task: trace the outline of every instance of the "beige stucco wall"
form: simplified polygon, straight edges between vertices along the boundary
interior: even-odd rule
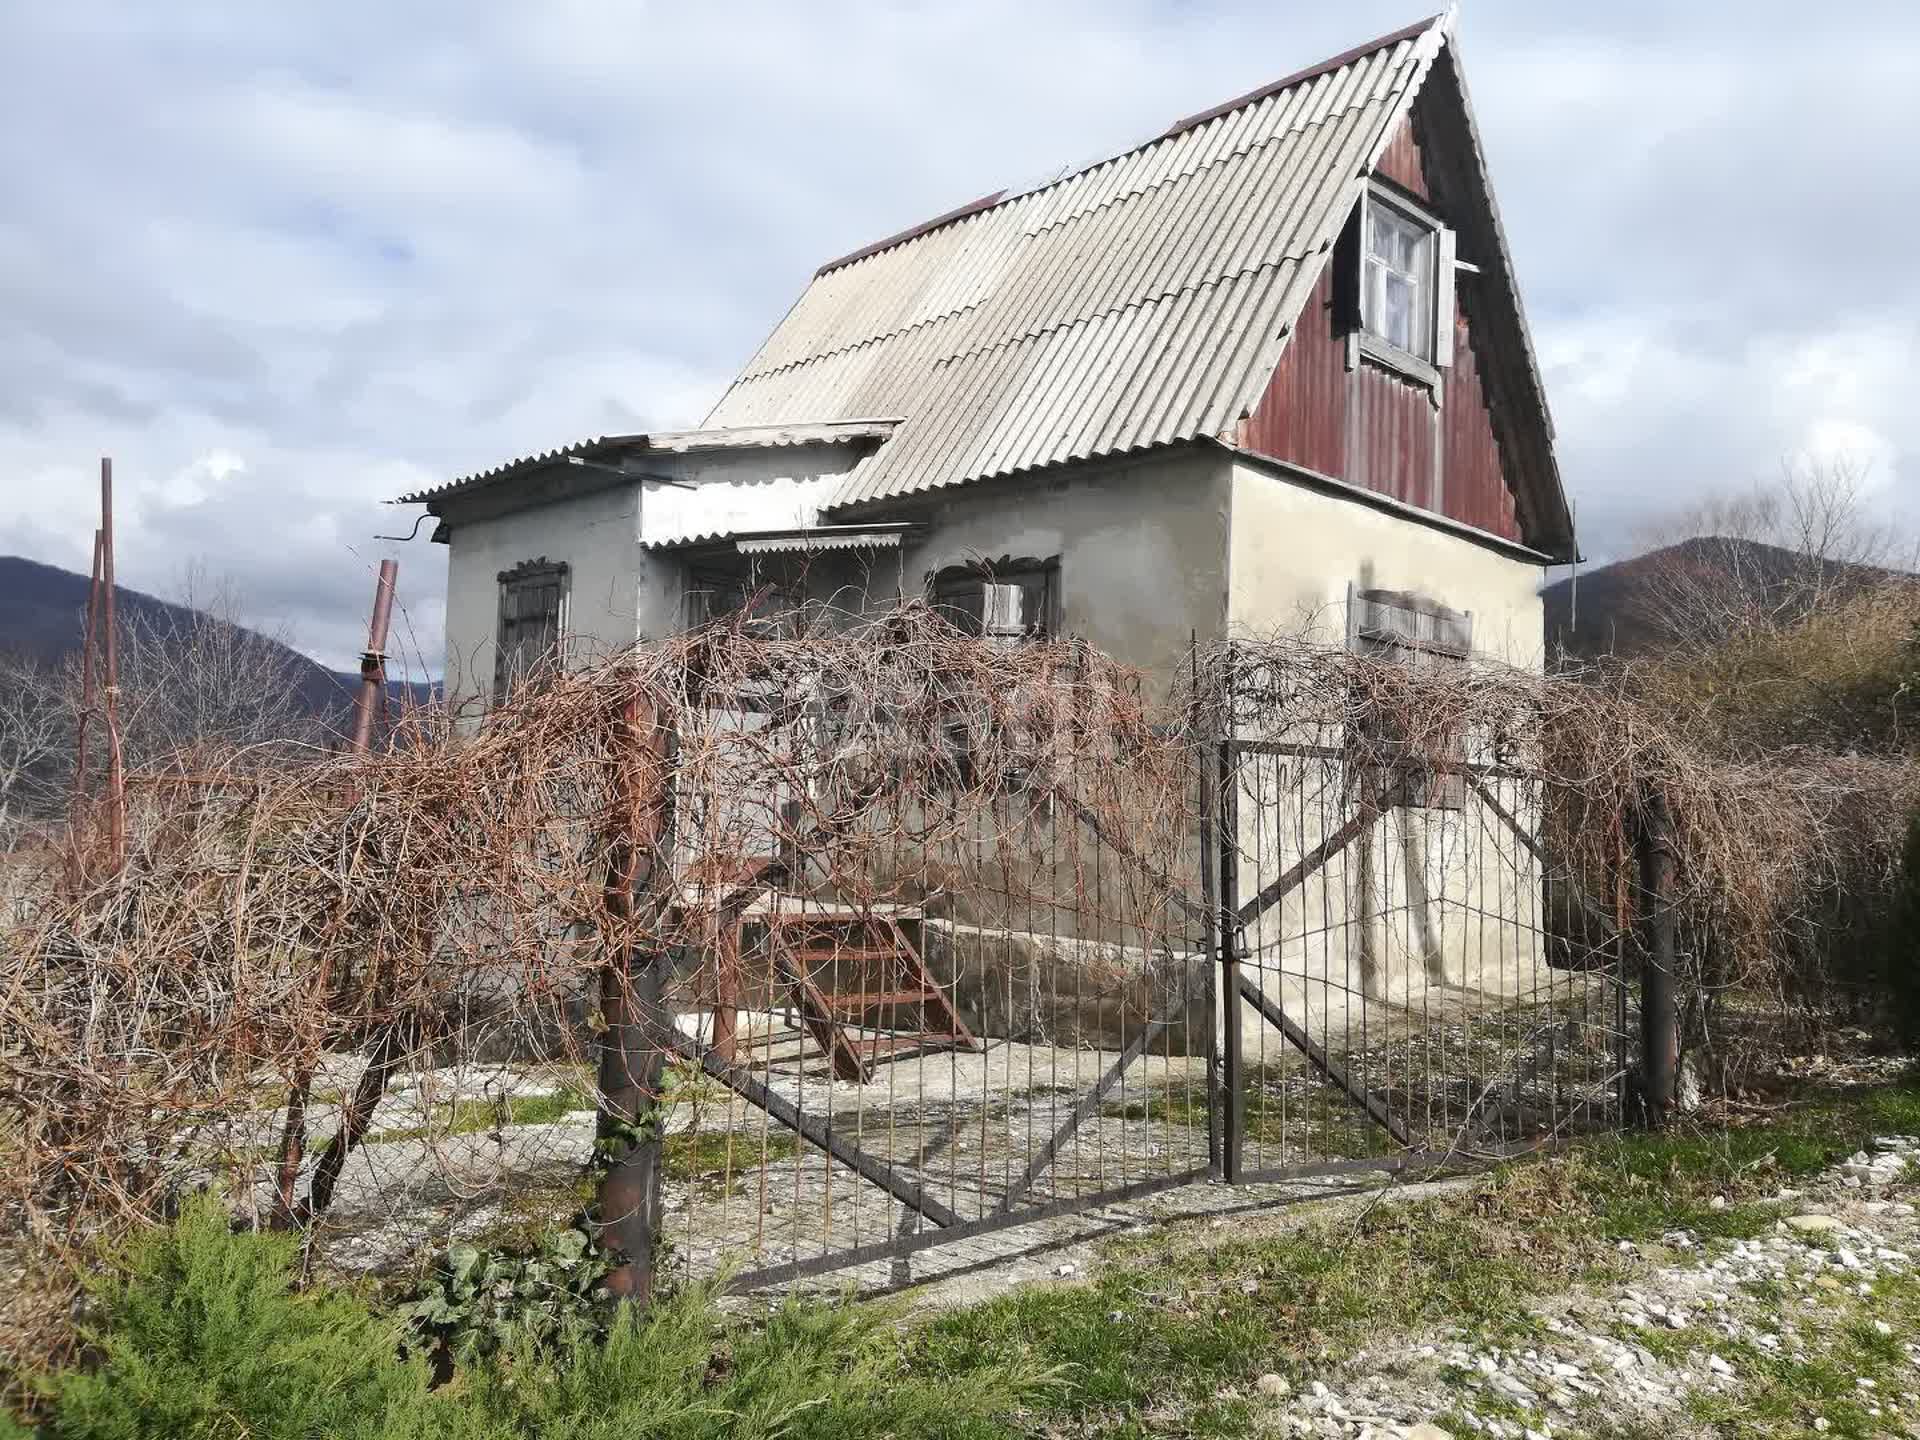
[[[1250,928],[1251,968],[1267,991],[1333,1049],[1388,1019],[1393,1006],[1475,1005],[1483,996],[1524,997],[1546,987],[1539,867],[1516,838],[1470,794],[1465,809],[1397,807]],[[1344,644],[1349,587],[1412,592],[1471,615],[1477,656],[1537,669],[1544,654],[1540,566],[1468,539],[1236,462],[1231,476],[1232,538],[1228,588],[1229,634],[1256,637],[1286,630]],[[1243,766],[1239,818],[1243,900],[1292,867],[1349,818],[1351,796],[1340,761],[1252,756]],[[1275,1054],[1278,1040],[1254,1025],[1245,1043]],[[1330,739],[1273,734],[1269,739]],[[1525,815],[1517,794],[1507,804]]]
[[[1231,474],[1232,534],[1229,615],[1230,633],[1255,636],[1307,627],[1331,643],[1344,643],[1348,587],[1416,592],[1442,604],[1472,613],[1475,653],[1537,670],[1544,656],[1542,566],[1459,535],[1337,495],[1322,492],[1238,460]]]

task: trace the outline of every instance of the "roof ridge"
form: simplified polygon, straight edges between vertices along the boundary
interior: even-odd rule
[[[1177,120],[1149,144],[1169,138],[1298,85],[1332,72],[1381,50],[1418,37],[1436,25],[1446,23],[1452,12],[1440,12],[1369,41],[1218,105]]]
[[[1451,26],[1453,10],[1434,13],[1419,21],[1362,44],[1209,109],[1179,119],[1163,131],[1048,182],[1011,195],[1004,188],[819,265],[813,275],[816,279],[986,211],[1069,183],[1083,175],[1143,151],[1218,118],[1260,102],[1293,87],[1310,82],[1395,45],[1415,39],[1437,26]]]

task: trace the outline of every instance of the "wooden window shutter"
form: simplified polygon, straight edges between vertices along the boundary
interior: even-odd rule
[[[499,703],[506,698],[512,672],[512,656],[517,614],[517,597],[509,585],[502,584],[499,589],[493,690],[494,702]]]
[[[1362,322],[1362,279],[1360,257],[1366,200],[1364,196],[1355,207],[1337,238],[1331,261],[1331,329],[1334,336],[1343,336],[1359,329]]]
[[[1456,275],[1457,241],[1455,232],[1451,228],[1441,227],[1437,232],[1434,296],[1433,363],[1438,367],[1451,367],[1453,360],[1456,301]]]
[[[563,631],[568,566],[540,559],[500,572],[495,659],[494,698],[497,703],[505,700],[517,683],[555,661],[560,652]]]
[[[1350,585],[1348,613],[1349,648],[1424,671],[1466,665],[1472,653],[1473,614],[1444,607],[1420,595],[1380,590],[1360,590]],[[1422,808],[1458,810],[1465,807],[1467,792],[1465,774],[1456,772],[1425,772],[1410,778],[1406,804]],[[1465,735],[1455,735],[1450,743],[1451,759],[1462,764],[1467,760]],[[1374,740],[1403,741],[1405,736],[1375,735]]]

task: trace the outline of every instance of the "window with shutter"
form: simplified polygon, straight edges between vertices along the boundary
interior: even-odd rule
[[[1377,186],[1369,190],[1359,209],[1357,260],[1352,273],[1359,292],[1354,310],[1363,351],[1389,364],[1412,362],[1443,368],[1453,364],[1456,252],[1454,233],[1412,201]]]
[[[929,599],[935,609],[967,634],[983,637],[995,645],[1015,646],[1058,634],[1059,559],[1004,559],[997,562],[948,567],[929,577]],[[992,752],[1017,755],[1027,748],[1029,737],[998,731],[991,716],[1000,706],[958,698],[944,726],[959,782],[970,787],[988,778],[1001,785],[1017,784],[1017,775],[981,776],[974,736],[992,737]]]
[[[1055,634],[1059,563],[1057,557],[1045,560],[1004,560],[998,563],[948,567],[934,574],[930,586],[930,598],[934,608],[966,632],[1009,644]]]
[[[568,583],[568,565],[542,558],[499,572],[499,613],[496,639],[494,697],[498,704],[522,684],[549,671],[559,661],[564,634]]]
[[[1467,666],[1472,650],[1472,613],[1456,611],[1418,595],[1384,590],[1355,590],[1350,593],[1348,612],[1350,650],[1403,664],[1416,671]],[[1465,776],[1459,772],[1435,772],[1414,756],[1413,774],[1397,776],[1402,783],[1400,804],[1445,809],[1463,809],[1466,791]],[[1408,735],[1374,732],[1357,737],[1370,755],[1411,747]],[[1363,778],[1374,793],[1385,791],[1397,777],[1377,773],[1379,767],[1368,763]],[[1444,758],[1452,763],[1466,763],[1464,734],[1448,736]]]

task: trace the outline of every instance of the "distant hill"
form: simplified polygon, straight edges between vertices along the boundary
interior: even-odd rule
[[[1821,580],[1850,579],[1866,585],[1891,573],[1875,567],[1815,561],[1803,553],[1751,540],[1711,536],[1693,538],[1554,582],[1543,590],[1548,651],[1586,659],[1606,655],[1632,656],[1648,649],[1659,636],[1648,615],[1656,588],[1671,590],[1670,577],[1681,571],[1704,590],[1718,584],[1741,587],[1758,599],[1808,579],[1808,566],[1819,567]]]
[[[16,556],[0,556],[0,650],[52,663],[78,652],[84,644],[84,618],[90,584],[89,577]],[[316,718],[335,723],[349,711],[360,680],[356,672],[335,672],[277,641],[250,631],[285,663],[304,710]],[[149,620],[161,629],[182,627],[205,619],[197,611],[121,586],[115,586],[116,608],[123,617]],[[390,693],[422,700],[432,697],[433,685],[390,682]]]

